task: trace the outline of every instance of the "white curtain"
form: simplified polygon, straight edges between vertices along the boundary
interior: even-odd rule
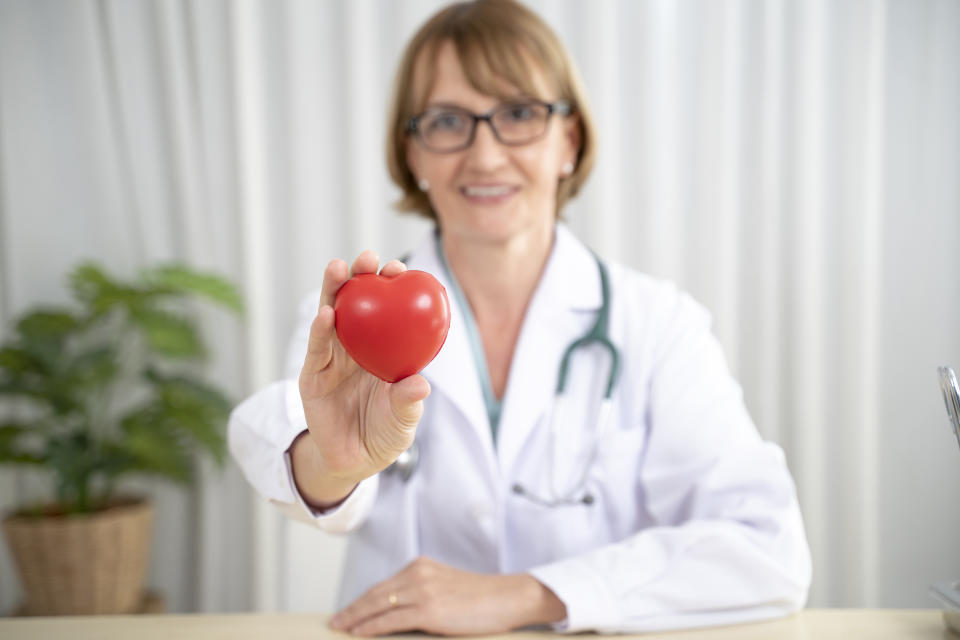
[[[676,281],[707,305],[762,435],[783,445],[798,486],[816,566],[810,604],[822,606],[934,606],[925,593],[930,581],[960,577],[960,454],[948,431],[934,371],[939,363],[960,364],[960,6],[955,0],[604,0],[542,0],[529,2],[558,31],[581,68],[600,125],[600,155],[595,175],[566,214],[574,230],[604,256]],[[429,228],[422,221],[393,214],[383,155],[385,108],[395,63],[407,38],[441,3],[431,0],[1,0],[0,10],[0,333],[8,331],[13,316],[34,303],[64,300],[63,273],[82,257],[95,257],[123,275],[156,260],[176,259],[227,274],[243,286],[250,311],[242,325],[216,313],[205,317],[216,356],[209,373],[238,399],[280,375],[298,297],[317,286],[326,261],[373,247],[383,258],[401,255]],[[146,482],[134,485],[156,497],[159,510],[151,582],[172,611],[331,610],[344,542],[280,518],[252,495],[233,466],[222,473],[206,468],[203,482],[190,493]],[[43,492],[44,481],[32,474],[0,470],[0,509]],[[0,551],[0,611],[12,610],[20,596],[6,548]]]

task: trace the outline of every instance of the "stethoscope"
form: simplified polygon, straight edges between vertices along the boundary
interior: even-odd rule
[[[550,454],[547,460],[549,487],[548,495],[542,495],[516,482],[511,489],[514,494],[546,507],[555,507],[565,505],[592,505],[596,497],[587,490],[587,482],[591,471],[597,461],[599,446],[607,428],[612,411],[612,395],[618,379],[620,364],[620,353],[609,338],[609,318],[610,300],[609,281],[606,265],[594,254],[600,276],[602,297],[601,306],[594,324],[584,335],[571,343],[566,349],[562,358],[553,402],[548,417],[548,433]],[[563,491],[555,473],[556,469],[555,460],[560,453],[556,424],[557,417],[564,415],[567,379],[571,360],[575,351],[594,344],[599,345],[610,354],[605,391],[597,412],[596,425],[586,460],[572,488]],[[390,475],[395,474],[405,482],[411,478],[419,465],[420,457],[419,446],[416,441],[381,473]]]

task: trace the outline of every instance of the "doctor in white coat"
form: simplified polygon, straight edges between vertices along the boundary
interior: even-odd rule
[[[759,438],[701,306],[671,285],[597,258],[557,219],[564,203],[578,191],[592,166],[594,135],[589,109],[572,63],[556,37],[535,14],[514,2],[494,0],[452,6],[436,14],[413,38],[399,66],[390,124],[387,164],[405,196],[400,206],[434,218],[438,229],[406,261],[383,265],[384,276],[415,268],[435,274],[451,295],[451,325],[445,346],[423,372],[389,385],[360,368],[337,341],[332,304],[337,290],[352,274],[378,271],[379,258],[365,251],[351,265],[333,259],[324,273],[322,291],[306,300],[291,349],[291,376],[253,395],[233,411],[229,429],[230,449],[254,488],[292,516],[350,536],[339,610],[330,625],[360,636],[419,630],[442,634],[488,634],[543,623],[561,631],[641,631],[721,624],[780,616],[803,607],[811,578],[810,558],[793,483],[780,448]],[[572,351],[559,403],[558,380],[568,346],[592,331],[602,330],[616,350],[591,341]],[[411,446],[416,462],[392,465]]]

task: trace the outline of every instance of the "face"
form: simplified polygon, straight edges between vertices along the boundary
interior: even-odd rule
[[[466,149],[450,153],[430,152],[411,136],[407,142],[407,162],[416,179],[429,181],[428,196],[437,215],[445,238],[463,241],[503,242],[527,233],[550,233],[556,216],[556,193],[565,163],[575,163],[579,142],[579,130],[575,116],[567,117],[552,115],[549,120],[547,132],[542,138],[521,146],[508,146],[499,142],[486,122],[479,122],[472,145]],[[458,60],[453,44],[446,41],[439,49],[436,63],[434,84],[427,98],[425,109],[440,105],[457,107],[481,115],[503,104],[502,99],[477,92],[469,83]],[[538,76],[534,80],[539,90],[550,99],[557,98],[544,77]],[[518,99],[527,98],[516,89],[505,84],[506,95],[516,94]]]

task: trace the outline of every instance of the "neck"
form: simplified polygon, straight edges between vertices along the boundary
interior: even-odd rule
[[[478,320],[485,319],[505,321],[522,316],[535,290],[550,254],[554,239],[554,226],[552,223],[542,228],[533,229],[502,242],[477,241],[473,238],[443,234],[443,244],[448,264]]]

